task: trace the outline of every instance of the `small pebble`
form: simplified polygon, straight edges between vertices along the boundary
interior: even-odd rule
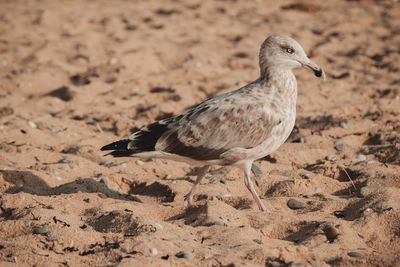
[[[215,182],[219,181],[219,178],[210,176],[206,176],[205,178],[211,182]]]
[[[365,161],[366,160],[366,156],[362,154],[358,154],[357,157],[357,159],[361,161]]]
[[[345,122],[340,122],[340,127],[342,128],[346,128],[347,127],[347,123]]]
[[[339,236],[339,231],[336,227],[332,226],[329,226],[324,229],[324,231],[326,236],[328,240],[332,241],[337,238],[338,234]]]
[[[178,258],[192,259],[193,257],[193,256],[192,252],[188,251],[182,251],[178,252],[175,256]]]
[[[34,123],[36,122],[30,121],[28,123],[30,127],[35,128],[37,128],[37,125]]]
[[[31,220],[28,220],[24,222],[25,227],[27,227],[31,226],[32,222]]]
[[[315,193],[318,194],[322,194],[323,192],[321,188],[317,186],[315,189]]]
[[[336,155],[332,154],[328,155],[325,157],[326,160],[331,161],[336,161],[338,159]]]
[[[59,233],[55,234],[57,235],[51,236],[46,237],[46,240],[49,241],[58,241],[60,238],[61,237]]]
[[[127,167],[127,163],[122,163],[121,166],[121,168],[126,168]]]
[[[118,61],[118,59],[116,58],[111,58],[110,60],[110,64],[113,65],[115,65]]]
[[[228,219],[223,218],[225,217],[219,217],[219,219],[221,219],[225,224],[231,220]]]
[[[223,222],[219,221],[215,221],[215,222],[210,223],[211,226],[216,225],[222,226],[226,226],[227,225]]]
[[[220,200],[224,198],[231,197],[231,194],[227,193],[229,194],[220,194],[216,195],[216,197],[219,201]]]
[[[263,244],[262,240],[258,239],[253,239],[254,242],[258,244]]]
[[[350,252],[349,251],[348,256],[353,257],[360,258],[364,258],[364,255],[358,252]]]
[[[256,175],[261,175],[262,173],[262,172],[257,165],[253,164],[252,163],[251,169],[254,174],[254,175],[258,176]]]
[[[33,229],[33,234],[45,234],[49,232],[49,229],[47,227],[43,226],[44,227],[38,227]]]
[[[114,210],[109,213],[112,215],[120,215],[121,213],[121,212],[117,210]]]
[[[38,122],[36,122],[36,125],[38,129],[44,129],[45,128],[43,124],[44,123]]]
[[[360,191],[360,196],[365,197],[378,190],[383,188],[382,186],[378,185],[369,185],[371,186],[366,186],[361,188]]]
[[[370,214],[374,211],[370,208],[366,208],[363,212],[364,217],[365,216]]]
[[[85,202],[88,203],[90,202],[90,199],[88,198],[82,200]]]
[[[295,199],[289,199],[287,203],[287,206],[292,209],[302,209],[306,207],[306,203],[299,201]]]
[[[149,250],[152,255],[157,255],[158,254],[158,250],[155,248],[150,248]]]
[[[163,226],[161,224],[157,223],[154,224],[160,229],[163,229]]]
[[[136,163],[137,165],[141,166],[145,163],[143,161],[139,160],[137,160]]]
[[[335,149],[338,151],[342,151],[344,148],[344,144],[342,143],[338,143],[340,144],[335,145]]]
[[[153,226],[150,226],[150,231],[152,232],[156,232],[157,230],[157,228]]]

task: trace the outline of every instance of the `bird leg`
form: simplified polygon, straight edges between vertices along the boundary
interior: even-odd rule
[[[258,195],[254,188],[250,175],[251,163],[246,169],[244,172],[245,174],[244,182],[246,186],[252,195],[254,199],[258,206],[259,210],[268,212],[269,211],[264,205]]]
[[[193,185],[189,193],[184,196],[184,206],[186,207],[191,205],[192,203],[194,192],[198,185],[209,169],[209,166],[204,166],[199,169],[198,174],[196,180]]]

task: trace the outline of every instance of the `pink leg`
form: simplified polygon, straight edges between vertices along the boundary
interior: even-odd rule
[[[244,173],[245,173],[244,183],[252,195],[254,199],[258,206],[259,210],[269,212],[269,210],[265,207],[255,190],[252,182],[250,176],[251,164],[249,164],[249,167],[247,167]]]
[[[202,166],[198,172],[197,178],[191,189],[188,194],[187,193],[184,197],[184,206],[186,207],[191,205],[192,203],[194,192],[201,180],[205,175],[209,169],[209,166]]]

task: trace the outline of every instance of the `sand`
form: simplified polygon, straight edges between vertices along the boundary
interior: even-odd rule
[[[400,266],[400,118],[399,114],[400,8],[396,1],[153,1],[25,1],[0,1],[0,266],[355,266]],[[159,119],[178,114],[202,100],[240,87],[258,77],[258,49],[265,37],[275,33],[288,35],[300,42],[311,59],[326,70],[327,81],[323,82],[304,70],[296,70],[299,89],[297,122],[291,137],[278,151],[255,163],[261,171],[254,179],[258,193],[271,213],[260,213],[243,183],[243,173],[232,167],[213,167],[196,192],[193,207],[183,208],[183,198],[195,179],[195,169],[183,163],[163,160],[149,160],[104,157],[99,148],[103,145],[128,136],[132,130]],[[288,202],[299,201],[297,209],[288,208]]]

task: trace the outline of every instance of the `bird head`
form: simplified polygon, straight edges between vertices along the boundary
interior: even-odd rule
[[[322,77],[325,81],[325,74],[323,70],[315,63],[309,59],[301,46],[298,42],[291,38],[287,36],[277,35],[271,35],[264,41],[261,47],[260,52],[260,66],[262,74],[267,72],[268,68],[277,67],[291,69],[303,67],[313,72],[315,76]]]

